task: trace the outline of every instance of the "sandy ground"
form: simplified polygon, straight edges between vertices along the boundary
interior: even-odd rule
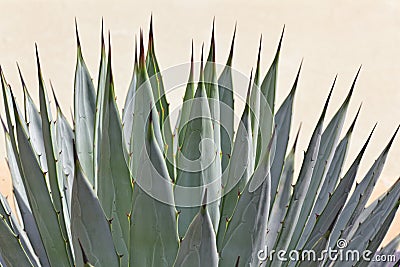
[[[173,0],[155,3],[124,1],[111,4],[99,1],[34,1],[22,0],[17,3],[9,1],[0,1],[3,13],[0,17],[0,61],[9,83],[13,86],[18,102],[22,104],[22,92],[15,63],[19,62],[32,95],[37,100],[37,82],[33,43],[38,42],[45,81],[51,79],[64,111],[68,115],[72,102],[73,82],[76,54],[73,18],[78,20],[84,56],[91,72],[96,79],[99,54],[100,20],[104,17],[106,29],[110,29],[113,47],[113,64],[118,104],[122,104],[131,77],[134,36],[144,26],[146,35],[150,14],[153,13],[156,39],[156,49],[161,67],[165,68],[188,62],[190,55],[190,43],[193,37],[198,60],[202,41],[208,46],[212,18],[216,17],[217,62],[225,62],[234,25],[238,23],[237,38],[234,59],[234,67],[247,75],[255,64],[259,36],[263,33],[262,73],[266,72],[273,56],[282,27],[287,25],[282,50],[278,81],[277,104],[281,103],[290,89],[300,61],[304,57],[304,65],[295,102],[293,130],[303,123],[296,163],[297,173],[302,160],[302,151],[306,149],[308,141],[319,115],[335,74],[339,76],[328,112],[328,118],[332,116],[345,97],[358,67],[363,64],[362,71],[349,110],[345,126],[347,128],[361,101],[363,106],[352,140],[346,163],[346,170],[356,156],[374,123],[379,122],[362,164],[357,180],[362,178],[386,144],[400,120],[400,49],[400,16],[400,3],[394,0],[378,1],[307,1],[306,5],[293,1],[220,1],[216,4],[211,1],[202,1],[200,5],[190,1]],[[389,155],[385,169],[374,193],[374,198],[386,190],[400,176],[400,138],[397,138]],[[0,160],[0,192],[10,195],[9,174],[4,161]],[[400,231],[400,216],[398,215],[385,242]],[[5,154],[4,136],[1,130],[0,137],[0,155],[3,159]],[[179,105],[179,98],[168,98],[172,106]],[[0,110],[3,115],[3,101],[0,101]]]

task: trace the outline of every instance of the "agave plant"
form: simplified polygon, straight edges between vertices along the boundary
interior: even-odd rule
[[[234,34],[227,63],[218,77],[215,59],[215,42],[213,29],[208,58],[203,62],[203,51],[201,57],[198,82],[194,80],[195,65],[192,46],[192,59],[181,110],[175,127],[171,127],[170,111],[163,79],[155,54],[153,33],[150,25],[147,55],[144,49],[144,40],[141,32],[139,49],[135,49],[134,70],[121,115],[115,99],[110,44],[107,53],[102,33],[100,66],[95,86],[84,61],[77,31],[77,60],[75,78],[73,124],[72,128],[62,111],[52,88],[57,114],[53,115],[49,96],[44,84],[36,47],[39,88],[39,109],[33,102],[20,72],[24,97],[24,113],[19,107],[2,71],[1,75],[5,112],[3,124],[6,140],[7,162],[12,176],[15,209],[11,209],[5,197],[1,196],[0,215],[0,257],[2,266],[261,266],[375,266],[379,264],[362,258],[343,261],[326,258],[321,261],[309,259],[282,259],[269,255],[269,251],[314,251],[318,256],[329,247],[343,252],[368,251],[382,255],[394,253],[400,241],[399,235],[383,249],[378,249],[400,205],[400,180],[375,202],[367,203],[383,167],[397,130],[364,178],[352,190],[360,163],[373,131],[347,171],[343,170],[346,154],[357,119],[358,112],[343,138],[339,140],[359,70],[348,94],[330,122],[324,127],[326,113],[334,82],[308,146],[297,178],[293,178],[297,136],[292,148],[288,148],[294,99],[300,74],[301,64],[290,92],[280,107],[275,109],[275,94],[277,87],[277,75],[282,36],[272,63],[263,80],[261,76],[260,48],[254,78],[248,78],[248,89],[243,112],[235,110],[234,103],[238,90],[234,87],[232,62],[234,49]],[[242,113],[235,132],[234,121],[236,112]],[[379,266],[390,266],[394,263],[383,263]]]

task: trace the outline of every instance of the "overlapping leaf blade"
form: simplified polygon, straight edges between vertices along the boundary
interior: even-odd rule
[[[100,202],[107,218],[111,224],[111,230],[113,238],[118,254],[122,256],[121,260],[123,265],[126,265],[128,261],[129,233],[129,220],[128,216],[131,212],[132,194],[132,184],[129,169],[125,160],[125,145],[123,139],[122,128],[120,118],[115,100],[114,86],[111,65],[111,52],[109,51],[107,63],[107,76],[105,86],[104,94],[101,98],[103,102],[100,109],[102,113],[100,116],[101,120],[99,127],[100,131],[98,136],[99,146],[98,170],[96,175],[98,184],[97,193]]]
[[[222,122],[222,126],[220,129],[221,159],[222,173],[226,170],[230,157],[233,148],[234,130],[234,95],[233,88],[232,65],[232,61],[234,49],[234,45],[236,33],[236,26],[234,32],[232,39],[230,51],[227,61],[223,70],[221,74],[218,79],[218,88],[219,94],[218,99],[220,103],[220,122]]]
[[[96,266],[120,266],[119,259],[115,250],[108,222],[105,216],[98,200],[90,184],[84,175],[81,168],[80,163],[76,162],[74,181],[72,192],[71,224],[71,228],[76,266],[85,266],[82,253],[80,246],[82,246],[89,261]]]
[[[16,125],[19,153],[22,167],[23,167],[23,179],[24,186],[27,190],[27,194],[32,212],[39,230],[40,235],[48,257],[50,265],[56,264],[58,266],[70,266],[70,259],[68,253],[68,248],[59,225],[59,215],[55,209],[48,191],[44,175],[40,167],[30,143],[27,134],[21,125],[21,119],[16,113]]]
[[[310,213],[315,203],[316,198],[322,186],[330,166],[344,122],[348,107],[360,69],[359,70],[354,80],[349,93],[341,106],[329,123],[321,137],[321,143],[313,172],[306,196],[307,201],[304,202],[301,208],[300,216],[298,220],[288,248],[292,249],[296,248],[299,240],[302,234],[309,217],[314,215]]]
[[[270,196],[270,185],[271,181],[269,164],[270,160],[269,154],[272,143],[271,141],[267,147],[267,151],[260,163],[256,168],[252,176],[243,191],[241,195],[234,213],[229,223],[224,237],[220,254],[220,259],[219,266],[232,266],[240,256],[239,266],[259,266],[259,260],[257,256],[259,251],[264,248],[267,228],[267,223],[269,218]]]
[[[200,210],[191,223],[185,236],[180,246],[174,266],[178,267],[207,266],[214,267],[218,266],[218,254],[216,244],[216,238],[211,219],[206,208],[206,203],[200,208]],[[206,193],[203,201],[206,202],[207,195]]]
[[[164,148],[163,150],[165,159],[166,159],[168,170],[171,177],[175,177],[175,173],[173,151],[173,139],[171,126],[169,114],[169,104],[167,101],[161,72],[155,55],[154,44],[153,30],[152,23],[152,18],[150,23],[149,42],[149,46],[146,58],[146,67],[150,81],[153,92],[155,103],[159,116],[159,123],[164,143]]]
[[[90,74],[83,59],[79,38],[77,33],[77,58],[74,89],[74,127],[76,147],[79,160],[81,162],[83,171],[93,186],[95,185],[94,176],[93,159],[94,129],[96,102],[96,98],[95,91]]]
[[[251,84],[251,78],[250,76],[248,94],[245,107],[238,128],[236,135],[231,157],[223,177],[224,195],[223,195],[220,208],[221,214],[217,235],[217,245],[220,250],[225,233],[227,223],[232,216],[237,203],[239,199],[239,195],[244,189],[253,172],[254,167],[253,162],[251,123],[249,99]]]
[[[335,82],[334,82],[331,89],[327,100],[326,100],[324,108],[312,135],[307,151],[306,151],[300,173],[296,183],[282,227],[286,231],[281,231],[275,248],[278,250],[285,250],[289,244],[295,228],[295,225],[300,215],[301,206],[303,205],[308,187],[310,182],[318,153],[322,132],[323,123],[328,105],[333,89]],[[283,262],[275,262],[271,263],[280,266]]]
[[[172,266],[175,260],[179,245],[177,230],[176,210],[174,204],[173,187],[163,155],[154,136],[153,125],[151,121],[148,125],[145,143],[143,148],[137,177],[133,193],[132,212],[130,218],[130,245],[129,262],[130,266]]]

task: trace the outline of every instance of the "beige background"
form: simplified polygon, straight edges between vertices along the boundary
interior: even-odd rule
[[[134,35],[144,26],[146,35],[150,16],[153,12],[157,54],[162,69],[187,62],[190,57],[190,42],[193,37],[198,60],[201,43],[205,41],[208,48],[212,18],[216,17],[217,62],[224,63],[228,53],[230,41],[235,21],[238,25],[233,67],[247,74],[255,64],[259,37],[263,33],[262,71],[264,75],[273,57],[282,27],[286,23],[286,31],[282,48],[277,99],[278,106],[290,89],[300,61],[304,57],[304,65],[295,102],[293,130],[303,123],[296,163],[299,170],[302,158],[302,150],[306,149],[310,135],[317,120],[335,74],[340,74],[328,113],[330,118],[345,97],[359,65],[363,66],[350,107],[346,124],[347,128],[359,105],[363,103],[361,114],[356,126],[346,164],[347,168],[362,145],[373,125],[378,121],[378,126],[362,163],[358,178],[360,180],[383,148],[400,121],[400,31],[400,2],[394,0],[378,1],[308,1],[260,1],[200,1],[161,1],[155,4],[144,1],[131,1],[108,4],[97,1],[20,1],[16,4],[11,1],[0,1],[1,12],[0,21],[0,62],[21,106],[22,93],[15,64],[16,60],[20,64],[30,91],[36,100],[38,95],[34,51],[34,43],[38,42],[45,81],[51,79],[64,111],[67,115],[72,105],[73,82],[76,54],[74,26],[74,16],[78,20],[84,56],[92,75],[96,78],[99,58],[100,26],[101,17],[104,17],[106,29],[110,29],[113,47],[113,64],[118,102],[121,107],[130,80],[132,67]],[[396,138],[374,196],[384,192],[399,176],[400,138]],[[0,164],[0,187],[3,194],[10,195],[9,174],[3,159]],[[0,131],[0,156],[5,157],[4,134]],[[399,215],[390,231],[389,237],[399,232]],[[168,99],[175,105],[179,104],[180,98]],[[3,115],[3,101],[0,101],[0,110]]]

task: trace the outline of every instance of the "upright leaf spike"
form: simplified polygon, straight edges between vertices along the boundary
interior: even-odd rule
[[[139,67],[141,68],[145,68],[145,63],[144,48],[143,31],[144,30],[140,29],[140,46],[139,63]]]
[[[284,25],[282,30],[280,40],[278,46],[277,51],[275,55],[274,62],[277,62],[279,59],[280,52],[281,48],[284,35],[285,29],[285,25]]]
[[[331,97],[333,90],[337,80],[337,76],[339,75],[336,74],[332,85],[328,96],[326,102],[325,102],[323,110],[318,123],[323,122],[326,114],[327,110]]]
[[[150,52],[154,53],[154,43],[153,26],[153,19],[152,14],[150,18],[149,35],[148,52],[149,54]]]
[[[302,59],[299,66],[296,77],[291,90],[290,93],[291,96],[293,97],[295,94],[297,87],[300,75],[302,68],[303,63],[303,59]]]
[[[295,151],[296,149],[296,148],[298,141],[300,132],[302,127],[302,123],[301,122],[297,131],[295,139],[292,147],[292,151]]]
[[[348,135],[353,132],[354,128],[360,112],[362,105],[362,103],[361,103],[356,114],[356,115],[353,120],[349,128],[347,133],[345,134]]]
[[[137,44],[137,36],[135,33],[135,40],[134,49],[135,51],[134,56],[135,54],[134,59],[134,66],[137,66],[138,62],[138,56],[137,49],[138,51]]]
[[[76,34],[77,50],[77,54],[78,58],[82,59],[82,53],[80,40],[79,36],[78,27],[76,16],[75,18],[75,30]],[[36,47],[36,44],[35,45]]]
[[[345,102],[349,103],[347,102],[349,102],[354,90],[355,86],[357,80],[362,67],[362,65],[360,65],[360,66],[352,83],[351,88],[346,98]]]
[[[210,45],[210,49],[209,54],[207,60],[209,62],[215,62],[215,38],[214,34],[215,28],[215,16],[213,20],[213,21],[211,37]]]
[[[54,88],[51,81],[49,81],[53,96],[53,98],[54,98],[57,110],[61,110],[58,100],[56,96]]]
[[[105,46],[104,35],[104,20],[102,16],[101,25],[101,49],[104,50],[105,50]]]
[[[232,67],[232,63],[234,48],[235,41],[236,35],[237,25],[237,21],[235,24],[232,40],[231,43],[230,51],[226,65],[230,67]]]

